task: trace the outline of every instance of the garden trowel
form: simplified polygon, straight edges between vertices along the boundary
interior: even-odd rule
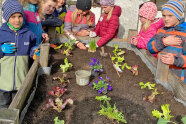
[[[103,57],[107,57],[108,55],[109,54],[104,52],[104,47],[101,47],[100,55]]]

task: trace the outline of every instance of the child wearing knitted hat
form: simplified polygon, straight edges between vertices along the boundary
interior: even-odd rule
[[[159,29],[156,35],[150,39],[150,40],[147,45],[147,47],[150,53],[156,53],[163,52],[166,54],[161,56],[161,61],[166,64],[170,65],[170,69],[179,77],[180,77],[183,82],[186,83],[186,41],[186,24],[184,21],[184,15],[183,17],[184,11],[184,6],[181,0],[172,0],[163,5],[162,10],[163,22],[164,20],[165,25],[163,28]]]
[[[141,5],[140,4],[139,14],[139,18],[142,25],[141,24],[141,28],[139,34],[136,36],[131,37],[130,42],[132,44],[138,47],[139,48],[143,49],[147,49],[147,44],[150,39],[156,34],[158,29],[163,27],[164,26],[163,19],[161,18],[155,18],[155,17],[157,13],[157,9],[156,5],[152,2],[146,2]]]
[[[23,9],[20,3],[16,0],[6,0],[3,5],[2,7],[3,13],[3,18],[4,18],[6,22],[4,23],[0,29],[0,108],[4,107],[8,107],[16,93],[19,89],[21,85],[25,78],[28,71],[28,63],[29,55],[31,58],[33,52],[33,48],[34,48],[36,42],[36,38],[34,34],[30,30],[26,28],[25,24],[23,22],[24,14]]]
[[[77,40],[77,41],[75,43],[77,46],[78,47],[83,50],[87,50],[86,49],[85,45],[76,38],[76,34],[78,36],[88,36],[89,34],[89,30],[93,30],[91,29],[95,27],[95,14],[90,11],[92,3],[92,1],[90,0],[77,0],[76,6],[71,6],[67,11],[67,13],[65,17],[64,28],[64,32],[69,38],[73,40]]]
[[[103,11],[103,12],[100,17],[97,24],[96,23],[96,27],[94,31],[95,32],[90,31],[89,36],[92,37],[99,36],[101,37],[99,41],[97,42],[97,46],[100,47],[107,43],[107,42],[113,38],[117,38],[117,36],[119,29],[119,18],[121,14],[121,8],[118,6],[114,5],[114,0],[100,0],[100,4]]]

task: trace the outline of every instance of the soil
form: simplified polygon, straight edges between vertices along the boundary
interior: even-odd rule
[[[109,56],[105,58],[100,56],[100,48],[98,48],[96,53],[90,53],[76,48],[72,51],[74,56],[67,58],[73,64],[73,68],[68,72],[66,74],[71,83],[67,85],[67,91],[62,97],[62,99],[72,98],[74,101],[74,105],[69,105],[60,113],[59,113],[51,108],[46,109],[45,106],[47,98],[53,98],[47,94],[50,89],[51,91],[54,86],[59,85],[59,81],[54,81],[52,77],[62,76],[62,72],[60,68],[60,64],[64,64],[64,60],[65,56],[61,54],[61,50],[54,51],[53,49],[50,50],[51,56],[51,62],[52,68],[51,75],[43,75],[39,78],[39,82],[35,97],[31,104],[25,117],[22,124],[54,124],[54,119],[57,115],[60,120],[65,120],[65,124],[111,124],[116,123],[103,116],[99,116],[98,112],[100,109],[100,105],[99,101],[95,100],[95,96],[99,96],[98,92],[88,85],[86,86],[81,86],[77,85],[75,75],[75,71],[82,69],[89,69],[90,58],[98,58],[103,66],[104,72],[99,75],[104,78],[108,76],[110,79],[113,90],[108,92],[107,96],[111,98],[111,104],[116,103],[117,108],[123,113],[125,118],[129,124],[156,124],[158,120],[154,117],[152,117],[152,113],[153,109],[160,110],[161,105],[170,104],[171,115],[175,116],[172,120],[179,124],[180,124],[180,117],[186,116],[186,108],[182,104],[175,101],[173,94],[162,86],[158,84],[156,84],[158,91],[163,94],[157,96],[157,100],[153,103],[148,102],[143,100],[143,97],[151,94],[151,91],[146,89],[141,89],[138,82],[154,82],[154,76],[148,68],[142,61],[140,57],[136,55],[133,51],[126,50],[125,59],[128,65],[132,66],[138,64],[139,76],[133,76],[131,71],[126,69],[121,73],[120,72],[121,77],[119,78],[112,64],[111,60]],[[105,47],[105,52],[109,52],[113,55],[112,51],[115,49],[110,47]],[[96,78],[91,78],[91,81],[99,80],[97,76]]]

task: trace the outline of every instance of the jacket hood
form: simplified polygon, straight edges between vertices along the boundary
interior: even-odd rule
[[[157,29],[164,27],[164,23],[162,18],[158,18],[155,22],[152,23],[152,25],[155,25]]]
[[[115,6],[113,10],[112,15],[116,15],[116,16],[120,17],[121,13],[121,7],[117,6]]]
[[[6,23],[5,23],[3,23],[2,27],[0,29],[1,30],[9,32],[15,32],[9,28],[6,21]],[[16,31],[19,33],[23,33],[30,30],[28,28],[27,29],[25,24],[24,23],[20,30]]]

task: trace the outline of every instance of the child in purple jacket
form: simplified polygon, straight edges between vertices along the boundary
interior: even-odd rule
[[[164,22],[163,22],[162,18],[155,18],[155,17],[157,13],[157,9],[156,5],[152,2],[146,2],[141,5],[140,6],[139,14],[140,22],[142,23],[140,31],[138,35],[137,36],[133,36],[130,40],[130,43],[138,47],[139,48],[143,49],[147,49],[147,44],[150,39],[155,35],[158,29],[163,27],[164,26]]]

